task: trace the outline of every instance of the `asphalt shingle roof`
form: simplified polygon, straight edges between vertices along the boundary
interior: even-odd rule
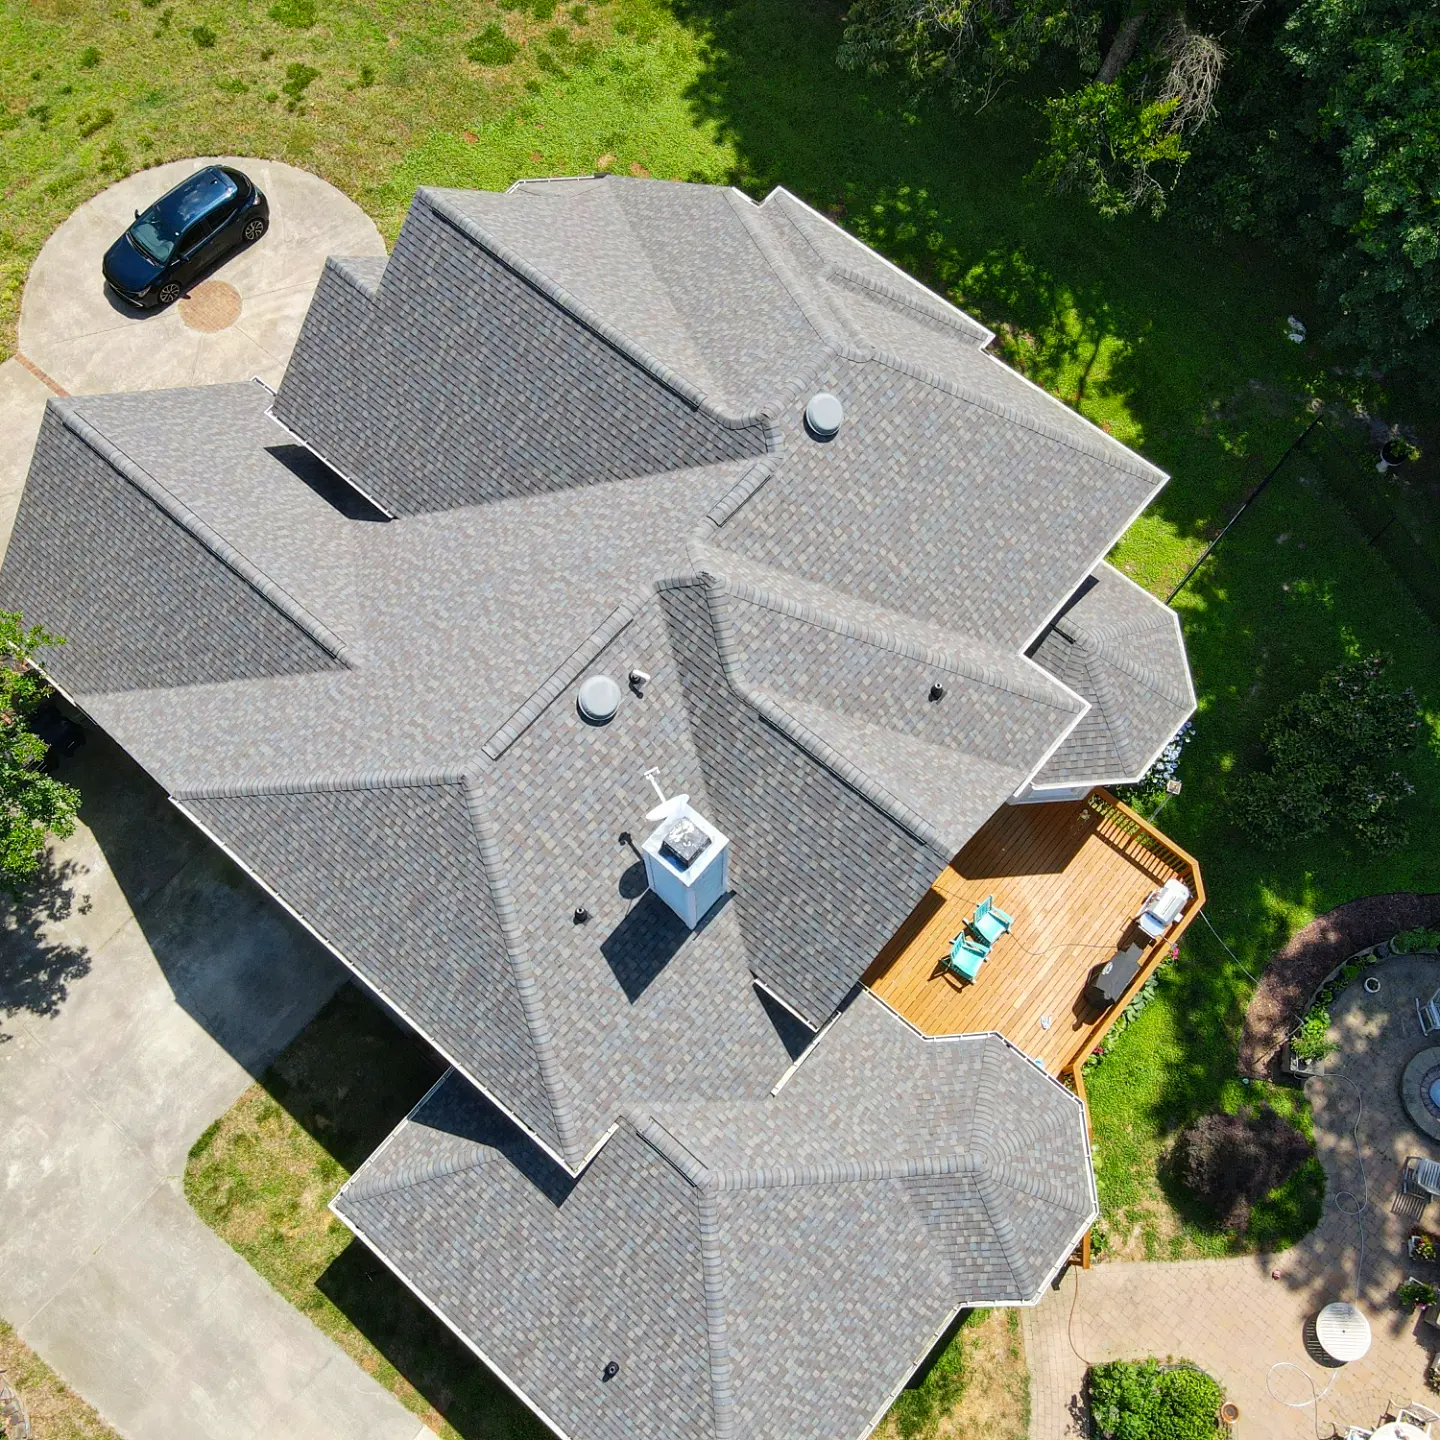
[[[505,195],[421,190],[390,259],[330,262],[278,396],[255,384],[51,402],[0,581],[0,602],[70,637],[50,662],[58,679],[197,819],[447,1055],[456,1072],[346,1190],[341,1209],[430,1300],[570,1432],[588,1437],[857,1434],[959,1303],[1032,1299],[1094,1209],[1079,1105],[995,1037],[924,1043],[862,991],[775,1098],[769,1091],[798,1048],[792,1012],[814,1030],[830,1018],[948,860],[998,807],[1028,784],[1121,778],[1143,764],[1194,705],[1176,620],[1098,559],[1165,477],[983,352],[990,335],[783,191],[757,206],[730,189],[613,179],[526,184]],[[692,933],[644,888],[649,770],[731,838],[730,892]],[[620,682],[620,710],[602,727],[577,714],[578,685],[599,671]],[[840,434],[819,444],[803,428],[805,400],[824,387],[844,402]]]
[[[1031,650],[1036,662],[1089,702],[1091,707],[1036,777],[1036,785],[1068,785],[1139,779],[1193,710],[1196,703],[1176,614],[1112,567],[1102,563],[1085,582]]]
[[[633,1109],[580,1180],[537,1172],[533,1152],[486,1102],[452,1074],[336,1197],[335,1210],[507,1373],[551,1421],[570,1434],[630,1440],[676,1436],[824,1440],[863,1434],[954,1312],[968,1303],[1033,1303],[1097,1212],[1081,1104],[996,1035],[924,1040],[866,992],[853,1001],[775,1095],[744,1102],[651,1105]],[[601,1380],[611,1359],[621,1371]]]

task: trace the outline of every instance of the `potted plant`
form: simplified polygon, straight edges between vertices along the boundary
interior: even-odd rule
[[[1396,1299],[1404,1310],[1413,1310],[1418,1306],[1433,1307],[1440,1299],[1440,1291],[1433,1285],[1409,1275],[1397,1288]]]
[[[1436,1237],[1423,1230],[1417,1230],[1410,1235],[1408,1244],[1410,1257],[1433,1263],[1440,1254],[1440,1247],[1437,1247]]]
[[[1376,469],[1383,475],[1387,470],[1419,459],[1421,454],[1419,448],[1397,432],[1393,432],[1381,446],[1379,463]]]
[[[1290,1039],[1287,1046],[1287,1068],[1290,1074],[1302,1076],[1318,1073],[1324,1060],[1336,1047],[1327,1039],[1330,1020],[1329,1011],[1320,1005],[1313,1006]]]

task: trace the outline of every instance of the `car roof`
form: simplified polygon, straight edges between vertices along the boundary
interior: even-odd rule
[[[152,214],[178,232],[239,191],[239,185],[231,174],[219,166],[210,166],[189,177],[160,198],[151,208]]]

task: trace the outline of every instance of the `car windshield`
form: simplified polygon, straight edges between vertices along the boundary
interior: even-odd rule
[[[171,257],[178,242],[178,235],[164,222],[156,206],[151,208],[131,226],[130,234],[138,247],[157,263],[164,263]]]
[[[198,220],[238,193],[238,186],[231,176],[219,168],[212,168],[197,173],[165,195],[136,220],[130,232],[137,245],[157,263],[164,263],[170,259],[186,230]]]

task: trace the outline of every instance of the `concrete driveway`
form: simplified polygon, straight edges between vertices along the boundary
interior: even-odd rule
[[[384,255],[384,242],[369,216],[340,191],[312,174],[276,161],[223,157],[252,177],[271,201],[271,229],[258,243],[232,256],[168,311],[135,312],[108,296],[101,281],[100,262],[105,249],[149,202],[210,161],[203,158],[173,162],[131,175],[80,206],[52,235],[33,264],[22,299],[18,354],[0,365],[0,556],[8,540],[46,399],[51,395],[103,393],[244,380],[258,376],[274,387],[279,384],[327,255]]]
[[[137,313],[109,295],[102,284],[99,265],[104,252],[147,204],[212,160],[200,158],[169,163],[128,176],[79,207],[50,237],[32,267],[23,296],[19,327],[19,353],[63,391],[76,394],[195,385],[259,377],[278,386],[327,255],[385,255],[384,240],[363,210],[334,187],[311,173],[275,161],[224,157],[254,180],[270,200],[271,228],[259,242],[234,254],[169,309]]]
[[[334,992],[343,975],[326,953],[179,816],[153,784],[102,736],[94,735],[64,775],[83,790],[85,825],[59,847],[34,904],[9,914],[0,937],[0,1133],[6,1141],[0,1175],[0,1311],[29,1343],[119,1430],[134,1440],[416,1440],[431,1433],[208,1230],[189,1208],[181,1188],[188,1147]]]

